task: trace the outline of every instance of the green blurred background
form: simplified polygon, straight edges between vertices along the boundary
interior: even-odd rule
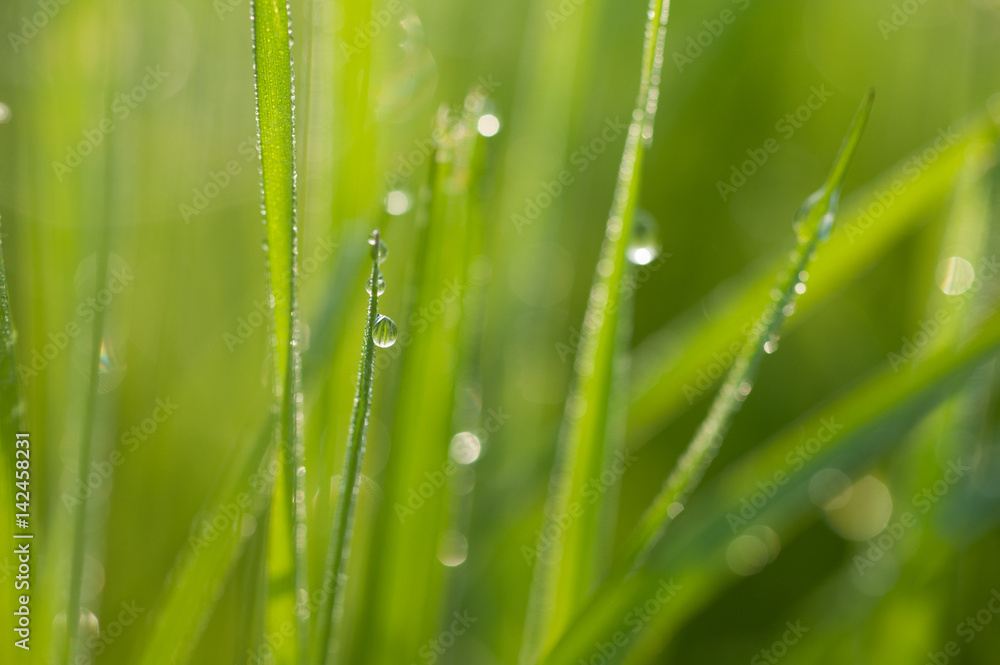
[[[382,309],[416,340],[421,318],[404,314],[419,262],[417,202],[430,160],[427,145],[442,104],[456,116],[470,90],[486,88],[500,131],[486,140],[473,208],[483,234],[476,256],[444,257],[468,268],[457,291],[477,296],[461,327],[476,349],[461,351],[451,431],[400,432],[393,405],[422,381],[401,376],[406,343],[381,352],[352,567],[343,663],[516,663],[531,573],[522,551],[541,526],[543,503],[579,331],[638,84],[645,4],[635,0],[373,3],[370,69],[349,47],[358,45],[357,6],[292,0],[305,365],[306,438],[315,539],[309,561],[320,566],[329,527],[322,524],[347,437],[364,316],[364,237],[379,225],[389,249]],[[128,603],[141,608],[137,620],[91,657],[98,663],[139,663],[172,573],[218,499],[221,480],[246,463],[270,409],[265,282],[248,1],[6,0],[0,8],[0,216],[25,406],[33,453],[35,647],[29,656],[4,650],[13,662],[56,663],[49,647],[64,632],[76,450],[91,431],[95,464],[120,459],[89,497],[81,633],[102,635]],[[644,172],[642,206],[658,223],[661,252],[635,291],[633,376],[643,378],[660,343],[720,319],[729,296],[764,277],[791,246],[791,220],[801,201],[821,183],[859,100],[874,85],[877,103],[846,188],[842,219],[856,223],[862,202],[851,194],[876,182],[940,137],[987,117],[1000,66],[1000,4],[994,0],[675,0],[671,10],[655,139]],[[752,662],[798,620],[809,629],[782,662],[924,663],[953,638],[963,646],[948,662],[993,663],[1000,652],[1000,619],[966,643],[955,636],[959,622],[983,609],[1000,583],[1000,458],[995,366],[989,362],[971,376],[945,405],[878,430],[878,460],[847,472],[856,480],[846,515],[816,508],[780,536],[780,556],[766,566],[730,545],[719,588],[662,614],[630,662]],[[806,441],[798,419],[886,365],[942,301],[942,257],[960,256],[976,267],[998,246],[990,147],[975,170],[986,195],[978,233],[952,233],[960,157],[948,171],[904,180],[907,193],[927,190],[895,234],[799,316],[762,373],[707,482],[780,430]],[[707,409],[709,392],[630,423],[628,440],[638,458],[622,478],[617,534],[626,534],[650,501]],[[419,441],[446,454],[451,433],[479,429],[480,459],[451,474],[416,530],[382,530],[419,482],[394,469],[395,442]],[[255,521],[234,526],[249,543],[223,584],[189,662],[247,663],[256,602],[238,581],[254,570]],[[855,565],[888,522],[895,522],[959,454],[976,463],[870,572]],[[125,286],[106,303],[101,378],[95,403],[89,405],[86,372],[97,255],[106,249]],[[457,610],[476,619],[441,655],[423,650]],[[767,160],[724,197],[719,188],[771,139]],[[528,224],[522,221],[565,169],[571,183]],[[993,312],[998,288],[983,276],[975,307]],[[51,360],[31,365],[49,343],[60,347]],[[755,540],[777,556],[773,530]],[[414,542],[439,553],[425,562]],[[370,105],[360,112],[356,100],[367,88]]]

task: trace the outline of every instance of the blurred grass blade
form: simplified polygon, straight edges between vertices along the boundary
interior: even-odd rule
[[[802,521],[818,511],[808,497],[809,482],[816,471],[832,466],[857,474],[884,458],[887,452],[908,439],[901,434],[963,385],[972,371],[996,356],[1000,347],[1000,312],[995,312],[975,329],[961,349],[941,348],[909,372],[898,372],[887,365],[845,395],[814,411],[730,467],[694,498],[678,524],[673,537],[659,543],[632,576],[617,584],[603,586],[545,661],[545,665],[573,665],[592,656],[595,644],[611,639],[629,610],[654,596],[661,581],[673,580],[680,588],[647,628],[609,662],[621,662],[631,649],[641,649],[646,657],[627,660],[631,662],[646,662],[662,649],[665,632],[676,630],[703,607],[711,603],[722,589],[737,580],[726,563],[727,546],[734,536],[730,515],[740,515],[741,500],[759,490],[758,482],[783,471],[789,478],[754,516],[752,524],[765,523],[780,534],[784,543],[802,526]],[[789,454],[811,437],[822,446],[814,455],[790,466]],[[819,430],[830,434],[825,442],[813,436]]]
[[[383,280],[379,266],[384,245],[377,230],[372,235],[370,292],[355,401],[348,437],[348,446],[341,476],[341,480],[321,592],[322,602],[318,613],[316,637],[310,662],[316,665],[324,665],[327,661],[336,633],[334,626],[342,597],[349,555],[354,516],[371,409],[374,377],[376,323],[378,316],[379,285]]]
[[[277,446],[273,440],[273,419],[269,418],[256,439],[247,446],[240,446],[237,461],[228,466],[215,491],[195,519],[175,565],[171,570],[156,606],[151,611],[151,629],[138,661],[139,665],[179,665],[187,661],[206,627],[212,611],[219,599],[237,560],[244,550],[249,537],[247,526],[265,518],[264,513],[273,490],[275,470],[277,466]],[[226,525],[230,528],[218,529],[217,524]]]
[[[630,569],[639,565],[661,536],[671,520],[683,507],[683,503],[698,484],[717,453],[732,420],[750,393],[758,365],[763,355],[774,351],[785,319],[793,313],[798,294],[804,290],[805,273],[819,244],[827,238],[832,229],[844,180],[868,119],[874,98],[874,91],[869,91],[857,113],[828,178],[823,186],[808,198],[800,210],[795,225],[798,243],[772,293],[772,300],[750,333],[742,350],[736,359],[705,419],[656,498],[643,516],[625,548],[621,565]]]
[[[280,413],[275,434],[280,445],[279,466],[270,516],[268,556],[270,589],[266,631],[270,634],[287,634],[290,625],[295,628],[295,638],[287,640],[276,654],[278,664],[304,662],[308,649],[308,585],[306,557],[305,472],[301,434],[301,365],[298,346],[296,194],[293,75],[290,50],[291,34],[286,0],[251,0],[251,14],[259,147],[262,179],[262,204],[267,238],[267,260],[273,330],[272,344],[274,391]]]
[[[533,665],[566,624],[603,573],[602,547],[608,542],[607,525],[602,523],[608,514],[600,499],[593,502],[584,499],[585,488],[609,466],[616,451],[609,446],[608,428],[615,374],[616,342],[618,338],[622,283],[626,268],[626,248],[631,239],[634,214],[638,204],[644,153],[652,140],[670,1],[651,0],[647,16],[639,93],[625,145],[611,209],[585,316],[570,392],[560,433],[541,534],[557,534],[547,547],[536,546],[534,568],[520,658],[521,665]]]
[[[639,447],[711,389],[710,369],[725,370],[732,362],[741,342],[740,338],[769,299],[774,275],[785,261],[784,256],[763,263],[761,269],[754,268],[717,289],[692,310],[642,343],[634,352],[636,370],[630,391],[629,436],[631,448]],[[914,174],[914,164],[922,164],[919,151],[846,201],[834,235],[817,251],[808,290],[798,301],[797,312],[809,312],[872,264],[886,250],[927,218],[928,212],[945,200],[970,151],[979,154],[991,153],[998,126],[984,113],[957,130],[958,139],[943,149],[937,159]],[[786,324],[789,329],[799,324],[804,317],[795,317]],[[867,210],[882,210],[873,224]],[[894,197],[890,205],[883,205],[887,192]]]
[[[15,508],[13,504],[15,481],[15,448],[16,434],[22,431],[21,420],[21,405],[17,372],[16,336],[11,316],[6,276],[6,268],[2,245],[0,240],[0,486],[11,489],[0,496],[0,539],[7,543],[13,542]],[[5,618],[14,616],[16,591],[12,582],[8,580],[0,594],[0,612]],[[16,663],[14,641],[20,637],[7,637],[0,648],[0,655],[4,662]],[[0,558],[0,565],[7,569],[13,557],[5,552]],[[37,514],[30,517],[38,520]]]

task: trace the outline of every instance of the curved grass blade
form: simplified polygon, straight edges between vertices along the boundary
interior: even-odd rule
[[[783,255],[719,288],[688,313],[645,341],[634,351],[636,371],[631,386],[629,420],[629,443],[632,448],[640,447],[689,406],[707,394],[713,383],[707,375],[712,367],[728,368],[739,349],[741,333],[767,303],[774,276],[784,262]],[[844,203],[842,217],[829,241],[817,253],[809,289],[796,304],[798,313],[810,311],[873,263],[875,259],[926,219],[926,213],[945,200],[969,153],[992,154],[998,126],[985,113],[956,130],[950,146],[943,148],[934,162],[924,162],[921,149]],[[887,192],[896,197],[889,206],[882,205]],[[791,329],[803,319],[797,316],[785,324]],[[711,320],[705,321],[705,311],[711,312]]]
[[[804,290],[805,273],[819,244],[827,238],[832,229],[846,173],[864,131],[874,98],[873,89],[863,101],[824,185],[807,199],[800,210],[795,225],[798,242],[784,271],[772,292],[772,303],[766,308],[735,361],[708,414],[660,492],[642,518],[624,549],[621,572],[639,565],[661,536],[686,499],[698,484],[720,448],[731,421],[751,391],[758,364],[765,353],[772,352],[785,319],[794,312],[797,295]]]
[[[258,147],[261,161],[262,205],[267,241],[267,267],[273,328],[272,345],[275,400],[280,414],[275,433],[281,451],[270,518],[268,551],[270,598],[267,615],[267,630],[286,632],[290,623],[297,634],[276,655],[279,663],[303,662],[307,654],[309,621],[306,555],[305,468],[301,434],[301,364],[298,346],[296,189],[293,75],[290,48],[291,37],[288,4],[283,0],[250,0],[258,129]],[[274,593],[287,585],[287,592]]]
[[[930,355],[910,373],[898,373],[888,364],[848,393],[834,400],[792,425],[724,471],[710,486],[696,496],[672,538],[657,545],[644,563],[628,579],[602,587],[545,660],[543,665],[573,665],[592,656],[595,643],[609,640],[621,628],[624,615],[654,595],[661,580],[673,580],[681,588],[649,626],[610,662],[619,662],[633,651],[654,654],[661,650],[665,632],[675,630],[735,579],[725,561],[726,546],[734,534],[727,515],[740,513],[741,499],[754,493],[761,478],[773,478],[776,472],[789,472],[788,454],[828,423],[835,422],[837,427],[812,458],[792,468],[789,479],[757,514],[753,523],[766,523],[787,541],[817,509],[808,498],[809,480],[816,471],[833,465],[849,474],[863,471],[909,439],[901,434],[965,384],[971,373],[1000,353],[1000,312],[995,312],[975,329],[961,349],[941,348]],[[628,658],[628,662],[647,662],[650,658]]]
[[[536,557],[519,662],[523,665],[534,664],[566,624],[603,573],[601,546],[606,512],[601,503],[584,500],[586,486],[601,475],[612,459],[608,434],[611,391],[615,381],[616,342],[619,332],[622,281],[626,270],[626,251],[638,202],[644,153],[651,141],[659,93],[660,74],[670,5],[669,0],[651,0],[646,24],[640,88],[621,163],[612,206],[584,320],[584,330],[574,368],[573,384],[567,402],[546,504],[542,534],[557,533],[550,546],[536,548]]]
[[[372,264],[370,294],[357,388],[333,527],[321,592],[322,601],[317,618],[317,633],[310,662],[316,665],[326,665],[335,633],[335,625],[343,592],[345,574],[349,557],[352,531],[372,400],[374,378],[375,340],[377,332],[379,285],[383,281],[379,264],[384,255],[384,245],[377,229],[370,239]]]

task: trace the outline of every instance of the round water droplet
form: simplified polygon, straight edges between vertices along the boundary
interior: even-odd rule
[[[658,236],[658,224],[650,213],[640,210],[635,215],[631,238],[626,250],[626,258],[632,263],[640,266],[649,264],[659,256],[661,249]]]
[[[941,262],[937,271],[937,280],[940,290],[947,295],[961,295],[971,288],[975,278],[975,270],[969,261],[961,257],[953,256]]]
[[[807,289],[806,284],[800,282],[796,284],[794,289],[797,294],[801,295],[805,293]]]
[[[462,432],[455,435],[452,440],[450,446],[450,452],[453,459],[460,464],[466,465],[471,464],[477,460],[481,452],[481,444],[479,438],[470,432]]]
[[[385,205],[387,213],[394,216],[405,215],[411,208],[411,198],[407,192],[400,190],[392,190],[386,196]]]
[[[449,567],[455,567],[460,565],[465,562],[468,552],[468,541],[464,535],[456,531],[448,531],[443,536],[438,549],[438,558],[441,563]]]
[[[11,118],[12,113],[10,107],[0,101],[0,124],[8,123]]]
[[[380,296],[385,292],[386,286],[385,280],[383,279],[381,275],[378,275],[377,280],[377,287],[378,289],[377,294]],[[370,295],[372,292],[372,278],[369,278],[366,284],[366,290]]]
[[[764,345],[764,351],[768,354],[772,354],[776,352],[778,348],[778,343],[774,340],[768,340]]]
[[[672,519],[676,518],[684,509],[684,505],[678,502],[674,502],[668,505],[667,512],[668,516]]]
[[[500,129],[500,121],[495,115],[487,113],[481,116],[478,120],[477,125],[477,129],[482,136],[487,137],[491,137],[497,134]]]
[[[381,239],[380,233],[376,230],[369,236],[368,243],[372,247],[371,254],[373,259],[377,259],[379,263],[384,262],[387,257],[388,251],[386,245]]]
[[[375,323],[371,333],[372,339],[375,345],[381,348],[386,348],[390,347],[396,342],[398,334],[397,327],[392,319],[383,315],[379,315]]]

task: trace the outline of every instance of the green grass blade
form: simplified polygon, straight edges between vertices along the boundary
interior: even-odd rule
[[[795,226],[799,241],[773,292],[773,302],[767,307],[749,336],[703,422],[662,489],[641,519],[624,550],[622,565],[630,569],[641,562],[661,536],[678,509],[698,484],[717,453],[731,422],[750,392],[760,360],[776,342],[784,321],[794,310],[797,296],[804,283],[804,275],[818,246],[832,230],[842,185],[868,119],[875,93],[871,90],[860,107],[827,180],[823,187],[808,198],[800,211]]]
[[[273,424],[271,418],[256,439],[240,449],[242,453],[221,480],[216,491],[206,503],[207,508],[198,515],[169,575],[157,605],[151,612],[151,630],[138,662],[142,665],[174,665],[186,662],[205,629],[211,613],[249,539],[244,526],[266,518],[266,509],[273,491],[277,452],[273,439]],[[214,529],[213,524],[229,525],[226,529]]]
[[[612,662],[620,662],[630,649],[641,649],[646,639],[655,641],[650,654],[662,646],[663,631],[676,629],[735,579],[725,561],[726,545],[734,537],[728,514],[739,515],[741,499],[759,490],[758,481],[773,478],[778,471],[788,473],[789,481],[783,484],[754,518],[754,523],[765,522],[787,541],[791,532],[800,529],[802,520],[817,512],[807,493],[809,480],[816,471],[832,465],[851,473],[866,469],[908,439],[900,434],[964,385],[971,372],[996,356],[1000,347],[1000,313],[994,313],[975,329],[961,349],[943,348],[930,355],[910,373],[898,373],[887,365],[848,393],[823,406],[791,426],[729,468],[693,499],[673,537],[660,543],[632,576],[618,584],[603,586],[546,659],[543,665],[572,665],[591,656],[595,643],[609,640],[621,628],[623,617],[631,608],[648,600],[656,591],[659,580],[672,579],[682,587],[678,595],[662,608],[654,623],[622,649]],[[838,427],[810,460],[789,469],[788,454],[831,421]]]
[[[448,448],[453,434],[457,384],[465,362],[462,345],[467,324],[465,305],[469,287],[470,239],[469,199],[476,184],[469,162],[480,136],[476,130],[478,118],[469,105],[457,120],[442,108],[434,134],[435,158],[428,171],[432,183],[419,210],[413,256],[412,292],[406,296],[406,327],[401,330],[393,373],[398,372],[395,404],[382,421],[390,424],[391,449],[380,483],[384,491],[372,529],[363,582],[358,591],[352,649],[345,662],[406,663],[416,660],[421,647],[443,630],[441,613],[448,571],[437,558],[442,534],[447,527],[448,469],[455,469]],[[418,506],[413,506],[412,493],[434,477],[440,486]]]
[[[375,352],[374,336],[378,310],[379,283],[383,280],[379,266],[383,244],[378,231],[373,232],[371,285],[355,401],[348,438],[348,445],[342,473],[333,528],[321,590],[322,601],[317,618],[317,633],[310,662],[316,665],[325,665],[332,647],[338,602],[342,602],[345,575],[349,556],[352,530],[373,394]]]
[[[268,632],[285,631],[289,623],[295,627],[296,634],[276,656],[279,663],[304,662],[308,648],[308,587],[306,557],[305,471],[302,449],[300,401],[301,364],[298,349],[296,188],[293,77],[290,47],[290,26],[287,2],[276,0],[251,0],[251,15],[259,145],[262,181],[262,206],[266,230],[268,275],[273,326],[272,350],[275,397],[281,413],[275,432],[282,451],[270,518],[269,534],[272,540],[268,548],[270,595],[267,623]]]
[[[720,366],[726,370],[739,347],[741,333],[768,302],[774,275],[786,260],[780,256],[723,287],[678,320],[643,342],[634,352],[636,369],[631,388],[629,422],[630,446],[639,447],[712,388],[707,371]],[[927,212],[945,200],[970,151],[983,154],[993,151],[990,144],[997,139],[997,126],[984,114],[957,130],[958,139],[942,150],[938,158],[914,175],[913,170],[925,150],[914,154],[844,203],[840,222],[828,242],[817,251],[808,291],[798,300],[797,311],[802,314],[810,311],[873,263],[875,259],[926,219]],[[873,224],[866,215],[867,209],[878,210],[884,210]],[[893,203],[885,208],[879,198],[890,192],[894,197]],[[795,317],[786,324],[794,328],[805,317]],[[705,322],[705,310],[712,312],[710,320]]]
[[[602,474],[614,451],[608,449],[608,418],[615,372],[616,342],[618,338],[622,283],[626,268],[626,251],[638,202],[644,153],[651,140],[659,92],[660,75],[670,2],[651,0],[646,24],[639,94],[625,146],[612,206],[584,320],[584,330],[574,368],[573,385],[568,398],[550,485],[542,533],[557,533],[551,546],[537,549],[520,658],[521,665],[534,664],[566,624],[602,573],[600,550],[603,510],[601,502],[586,501],[583,496],[587,485]]]

